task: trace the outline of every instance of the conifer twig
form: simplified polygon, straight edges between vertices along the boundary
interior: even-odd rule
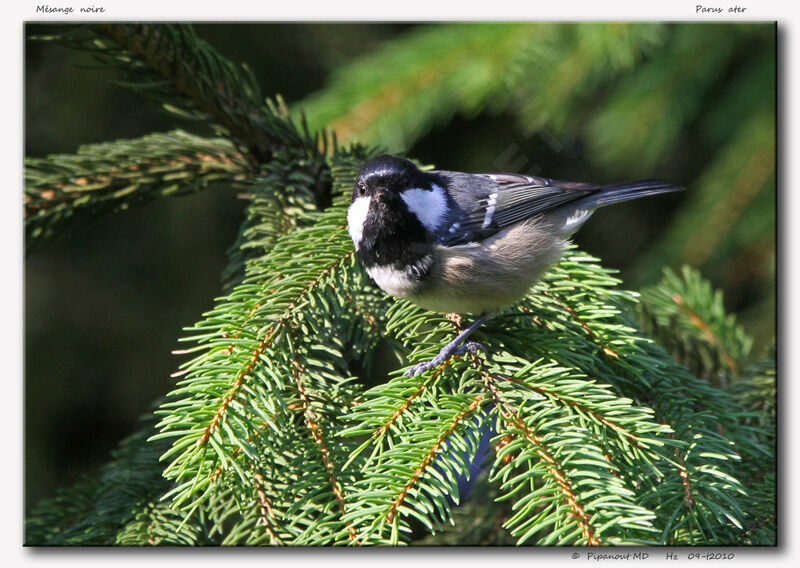
[[[182,195],[197,191],[214,183],[242,182],[249,173],[249,167],[243,154],[226,139],[206,139],[179,130],[163,134],[152,134],[142,138],[82,146],[75,155],[53,155],[46,158],[27,158],[25,164],[24,216],[29,249],[55,233],[63,230],[62,225],[72,220],[86,220],[104,213],[124,210],[132,205],[161,196]]]

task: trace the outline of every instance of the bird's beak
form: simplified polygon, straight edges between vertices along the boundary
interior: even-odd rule
[[[389,189],[385,188],[378,188],[375,195],[379,200],[385,202],[391,199],[395,194],[395,192]]]

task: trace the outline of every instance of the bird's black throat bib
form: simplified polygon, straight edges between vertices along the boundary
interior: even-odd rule
[[[424,227],[417,217],[409,211],[402,199],[396,194],[373,197],[362,231],[362,237],[356,254],[359,261],[367,268],[378,266],[391,266],[401,269],[408,268],[415,278],[420,279],[431,266],[431,247]]]

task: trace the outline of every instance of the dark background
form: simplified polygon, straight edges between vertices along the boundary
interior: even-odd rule
[[[220,276],[226,263],[226,250],[234,241],[244,205],[230,189],[215,187],[187,197],[157,200],[95,222],[66,238],[50,242],[25,259],[25,461],[26,513],[41,499],[102,465],[121,438],[135,430],[137,418],[151,411],[152,403],[170,389],[178,361],[171,354],[184,327],[196,322],[220,293]],[[203,134],[209,133],[196,123],[183,123],[160,111],[154,103],[112,83],[119,76],[115,70],[91,68],[87,56],[55,45],[25,41],[25,149],[28,156],[75,152],[79,145],[140,136],[177,127]],[[195,25],[197,33],[230,59],[248,63],[259,80],[265,95],[281,94],[290,105],[324,86],[333,69],[409,29],[411,25],[290,24],[206,25]],[[513,116],[502,114],[457,119],[432,131],[408,150],[407,155],[442,168],[466,171],[494,171],[498,158],[514,143],[545,176],[591,182],[593,172],[581,159],[581,147],[556,148],[544,136],[525,137]],[[620,269],[624,280],[630,281],[635,257],[651,245],[672,219],[684,196],[677,194],[603,210],[576,235],[575,242],[586,251],[602,258],[606,266]],[[693,178],[705,157],[699,153],[673,165],[668,181],[681,184]],[[744,313],[751,305],[746,284],[725,288],[727,308]],[[26,36],[56,31],[59,26],[27,25]],[[768,314],[767,328],[774,324],[774,314]]]

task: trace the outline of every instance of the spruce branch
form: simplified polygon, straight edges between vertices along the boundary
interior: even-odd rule
[[[743,504],[745,513],[742,533],[736,535],[737,541],[742,546],[777,546],[777,483],[775,471],[770,471],[749,489],[748,494]]]
[[[676,432],[674,439],[690,444],[695,452],[691,457],[700,460],[680,464],[686,450],[679,447],[674,449],[679,465],[667,457],[663,472],[655,481],[642,477],[636,482],[650,487],[652,493],[641,492],[639,503],[657,514],[656,526],[666,527],[663,534],[669,534],[677,518],[679,524],[694,514],[689,508],[691,501],[687,501],[682,513],[677,509],[670,511],[682,516],[674,518],[666,517],[661,510],[653,507],[652,495],[660,492],[666,478],[674,483],[672,491],[687,490],[686,475],[696,480],[691,490],[699,493],[722,496],[733,490],[741,493],[741,484],[728,482],[734,474],[732,464],[740,458],[731,451],[729,442],[715,431],[716,421],[725,421],[727,427],[733,428],[738,407],[726,394],[695,379],[675,365],[666,354],[645,341],[626,325],[604,326],[601,318],[592,322],[595,333],[611,334],[603,342],[621,346],[618,357],[595,357],[592,367],[582,367],[586,373],[600,373],[623,393],[633,399],[646,403],[653,408],[655,421],[670,425]],[[644,461],[626,464],[625,469],[632,472],[647,471],[651,466]],[[607,299],[613,307],[618,302],[631,302],[623,293]],[[725,512],[735,516],[739,508],[733,503],[726,501],[728,507]],[[556,315],[541,317],[542,321],[559,321]],[[561,289],[566,291],[577,290],[573,278],[572,285]],[[717,518],[717,523],[729,523],[728,519],[723,516]],[[579,368],[585,359],[574,359]],[[625,456],[624,452],[611,453],[617,456]],[[575,293],[570,291],[572,298],[566,301],[574,301]],[[621,341],[620,334],[628,339]],[[662,393],[655,398],[653,393]]]
[[[776,376],[775,351],[774,347],[769,350],[764,359],[750,365],[740,377],[735,377],[730,387],[731,395],[742,404],[743,410],[737,417],[741,428],[734,431],[734,441],[740,447],[744,458],[740,475],[748,491],[743,504],[745,515],[743,522],[745,532],[736,537],[741,542],[751,544],[774,545],[776,541],[777,446],[776,395]]]
[[[675,144],[687,124],[694,119],[700,110],[703,97],[711,88],[724,69],[736,46],[735,36],[723,26],[700,25],[674,27],[672,40],[632,76],[623,81],[614,89],[604,107],[592,117],[588,125],[586,140],[594,159],[635,175],[652,169]],[[618,124],[637,124],[635,129],[617,128]]]
[[[183,399],[163,405],[160,437],[178,437],[167,456],[171,460],[165,474],[179,482],[170,494],[177,507],[191,498],[190,510],[212,496],[212,490],[230,471],[243,480],[250,478],[249,465],[262,463],[257,446],[291,447],[296,456],[276,456],[289,467],[269,470],[269,479],[296,475],[294,469],[316,463],[314,477],[306,470],[302,484],[287,482],[278,500],[291,508],[318,498],[320,489],[331,496],[342,514],[344,503],[340,464],[341,444],[326,433],[356,397],[343,364],[343,352],[353,326],[334,311],[349,312],[343,292],[351,296],[365,287],[364,275],[353,278],[353,252],[343,222],[344,203],[339,203],[324,213],[314,215],[316,223],[279,238],[270,255],[248,265],[245,279],[196,328],[191,340],[200,343],[190,352],[203,351],[184,367],[188,372],[172,395]],[[333,526],[335,513],[325,506],[306,519],[310,526]],[[290,532],[284,539],[301,544],[305,538],[325,538],[326,531]],[[346,175],[352,180],[357,162],[350,157]],[[233,359],[239,362],[236,371],[220,373]],[[327,479],[323,487],[308,485],[312,479]],[[310,250],[316,251],[312,262],[308,261]],[[360,340],[374,342],[374,338],[364,337]],[[366,352],[365,345],[355,351]]]
[[[57,42],[73,48],[87,51],[102,64],[119,68],[125,73],[121,85],[152,98],[163,104],[166,109],[182,117],[209,121],[221,127],[230,136],[246,145],[254,154],[256,163],[267,161],[273,150],[283,146],[296,147],[302,146],[302,140],[293,126],[282,117],[269,111],[265,105],[255,78],[247,67],[230,62],[195,34],[191,26],[182,24],[124,23],[91,25],[59,35],[43,36],[37,39]]]
[[[731,390],[734,396],[740,400],[744,407],[754,413],[756,420],[765,426],[765,432],[769,434],[770,439],[774,439],[777,409],[776,398],[777,377],[776,364],[776,346],[772,345],[768,350],[764,358],[749,365],[741,375],[737,377],[731,385]]]
[[[470,492],[470,497],[453,510],[453,525],[445,526],[440,532],[424,536],[411,542],[411,545],[432,546],[513,546],[515,541],[508,532],[503,529],[502,525],[509,516],[509,509],[507,502],[496,502],[499,492],[495,485],[489,483],[488,474],[481,472]]]
[[[364,393],[352,388],[340,363],[346,344],[361,336],[338,335],[353,311],[348,301],[367,289],[364,273],[353,261],[343,222],[344,204],[316,216],[316,223],[279,238],[272,255],[249,266],[246,277],[196,331],[196,356],[174,394],[184,400],[162,405],[161,438],[178,438],[165,456],[170,462],[167,473],[178,482],[166,497],[192,518],[202,510],[212,526],[204,533],[231,543],[390,543],[408,539],[411,518],[435,531],[451,520],[460,495],[455,483],[473,461],[483,424],[499,423],[495,479],[516,508],[506,524],[522,543],[534,539],[542,543],[725,542],[742,523],[741,487],[725,464],[738,458],[711,424],[730,411],[729,400],[704,381],[694,379],[629,326],[618,303],[631,301],[631,294],[615,289],[616,281],[584,255],[572,251],[531,294],[511,327],[500,316],[480,332],[493,353],[492,360],[455,358],[422,377],[397,377]],[[410,348],[412,361],[437,348],[454,323],[397,300],[389,311],[386,331]],[[653,412],[619,398],[618,392],[633,393],[632,399],[651,401]],[[371,453],[342,438],[368,435]],[[269,338],[285,342],[288,352],[267,353]],[[318,250],[324,241],[327,253],[310,261],[306,250]],[[611,382],[607,387],[585,379],[596,373]]]
[[[120,85],[157,101],[169,112],[179,117],[207,122],[236,145],[252,168],[268,162],[276,151],[283,150],[302,150],[313,163],[314,194],[320,204],[325,207],[330,201],[330,186],[322,151],[329,144],[325,134],[312,134],[303,118],[299,118],[299,125],[289,117],[288,109],[280,98],[271,101],[262,97],[258,84],[250,69],[243,65],[234,64],[197,36],[189,24],[148,24],[126,23],[122,24],[100,24],[77,28],[59,35],[41,36],[36,39],[56,42],[74,49],[86,51],[102,64],[120,69],[124,75]]]
[[[29,545],[40,545],[62,542],[61,534],[72,526],[77,520],[81,520],[93,511],[96,499],[98,479],[86,478],[71,487],[59,489],[56,495],[40,501],[25,522],[24,533],[24,544]]]
[[[40,502],[25,525],[25,543],[37,545],[81,545],[146,544],[197,544],[200,530],[194,523],[185,523],[180,531],[174,530],[180,523],[167,511],[154,509],[155,503],[168,486],[161,474],[163,468],[157,458],[166,448],[165,444],[150,444],[145,441],[152,432],[152,423],[138,432],[125,439],[113,453],[111,462],[105,466],[97,478],[84,480],[71,488],[63,490],[56,497]],[[168,528],[163,522],[172,522]]]
[[[249,379],[224,392],[216,413],[189,412],[208,421],[193,429],[184,423],[176,433],[189,431],[194,444],[177,443],[168,454],[202,444],[214,447],[199,458],[206,479],[177,485],[178,492],[207,492],[187,510],[205,512],[212,525],[200,534],[232,544],[394,543],[409,539],[411,518],[437,532],[453,519],[453,506],[460,501],[456,480],[472,464],[484,424],[498,423],[494,479],[515,508],[505,523],[520,542],[560,543],[717,543],[736,536],[745,512],[735,495],[743,490],[724,463],[736,461],[727,441],[710,424],[730,409],[721,393],[677,367],[663,351],[641,339],[630,343],[636,332],[619,321],[622,312],[612,303],[630,295],[614,288],[615,281],[582,253],[571,253],[546,279],[529,298],[511,330],[498,319],[484,332],[495,355],[485,363],[481,357],[457,358],[421,377],[399,377],[359,394],[344,383],[328,382],[321,391],[314,357],[257,359],[270,367],[275,381],[281,364],[288,372],[279,403],[270,415],[263,404],[277,400],[272,392],[235,403],[241,389],[254,394],[260,386]],[[413,348],[412,361],[440,344],[442,333],[452,333],[453,322],[429,314],[404,302],[394,302],[386,329]],[[279,239],[276,251],[284,251],[282,277],[276,282],[261,273],[271,287],[287,278],[286,264],[301,242],[316,248],[318,239],[344,229],[332,220],[344,210],[336,207],[319,218],[326,230],[314,234],[313,226]],[[352,297],[365,287],[361,269],[349,263],[340,274],[358,276],[354,282],[338,281],[336,287]],[[335,334],[312,326],[306,334],[326,346],[336,345]],[[295,285],[280,305],[300,305],[309,285]],[[370,435],[371,455],[339,438]],[[266,337],[271,324],[256,322],[261,305],[242,313]],[[653,403],[653,412],[619,398],[617,389]],[[327,296],[328,308],[310,301],[303,306],[319,317],[339,301]],[[208,379],[196,372],[192,392],[210,394]],[[165,435],[172,437],[174,408],[165,403]],[[200,357],[194,362],[217,374],[224,364]],[[599,373],[614,385],[605,386],[588,381],[582,372]],[[304,344],[288,327],[285,336],[293,353]],[[323,260],[307,278],[316,283],[329,268]],[[125,530],[152,535],[141,517]],[[530,351],[540,357],[529,362],[510,354]],[[216,344],[234,353],[230,335]],[[154,513],[153,519],[175,519]],[[181,498],[174,488],[167,496]],[[341,357],[342,347],[330,355]]]
[[[302,151],[281,150],[275,153],[271,162],[262,166],[260,176],[248,182],[241,197],[249,200],[244,219],[235,242],[228,251],[229,262],[223,273],[223,291],[229,291],[244,278],[246,264],[267,254],[279,237],[288,233],[304,223],[304,217],[316,209],[315,197],[313,191],[316,182],[314,178],[315,166]]]
[[[545,128],[558,136],[562,143],[574,139],[579,124],[591,118],[590,103],[592,97],[638,69],[644,59],[666,45],[671,39],[670,30],[664,24],[610,23],[585,23],[565,28],[554,24],[552,37],[535,45],[526,53],[514,82],[513,103],[521,124],[528,133]]]
[[[227,139],[207,139],[176,130],[168,133],[147,135],[143,138],[82,146],[75,155],[53,155],[46,158],[28,158],[25,162],[25,207],[26,247],[30,250],[51,236],[67,230],[73,222],[84,221],[103,214],[124,210],[132,205],[161,196],[183,195],[200,190],[214,183],[231,183],[244,180],[249,173],[249,167],[245,158]]]
[[[572,114],[571,110],[580,108],[584,100],[576,94],[596,87],[599,79],[610,67],[613,76],[633,67],[647,51],[664,40],[662,25],[603,24],[579,25],[568,29],[556,24],[492,24],[452,24],[420,27],[397,39],[388,42],[380,49],[337,70],[329,86],[297,105],[308,115],[312,127],[332,127],[343,141],[355,139],[394,150],[406,149],[433,126],[451,119],[457,113],[472,117],[485,109],[496,112],[510,105],[525,117],[530,130],[553,125]]]
[[[739,477],[750,489],[753,481],[774,467],[774,438],[776,427],[770,407],[774,410],[774,352],[766,360],[748,364],[752,340],[736,322],[734,316],[725,313],[721,292],[712,290],[710,283],[702,279],[697,271],[684,267],[680,277],[666,268],[662,282],[643,291],[639,312],[643,328],[670,350],[673,356],[693,370],[696,375],[725,388],[725,396],[720,400],[727,401],[728,409],[720,414],[720,425],[743,459],[737,471]]]
[[[186,522],[183,516],[165,504],[156,502],[149,502],[137,512],[134,518],[120,529],[112,544],[123,546],[199,546],[214,543],[206,537],[203,526],[198,523]],[[97,544],[104,541],[89,541],[85,544]]]
[[[426,26],[416,29],[399,40],[389,42],[376,53],[356,61],[335,74],[330,87],[303,102],[301,107],[313,127],[327,126],[336,131],[339,138],[346,141],[354,139],[395,150],[406,148],[432,125],[451,117],[457,110],[473,114],[494,94],[502,96],[503,77],[511,68],[527,38],[538,33],[538,26],[512,26],[492,24],[470,25],[453,24],[442,26]],[[498,83],[487,92],[487,74],[497,79]],[[452,50],[455,41],[462,49]]]
[[[499,325],[502,315],[486,324],[479,340],[489,347],[497,373],[505,377],[514,360],[505,359],[504,351],[529,355],[537,378],[548,377],[548,360],[584,376],[573,379],[565,378],[562,386],[554,389],[552,385],[525,383],[524,393],[564,414],[554,417],[553,428],[558,428],[560,445],[570,438],[562,425],[579,420],[582,429],[575,433],[575,451],[591,452],[585,456],[585,463],[602,464],[602,473],[619,485],[626,496],[606,518],[624,519],[631,510],[638,510],[631,523],[642,521],[638,538],[614,525],[603,525],[613,543],[628,538],[640,542],[659,542],[658,535],[645,536],[656,527],[665,534],[672,534],[673,522],[680,526],[695,513],[690,508],[696,498],[707,502],[706,495],[718,495],[729,490],[741,491],[741,484],[732,481],[730,463],[739,459],[703,416],[709,404],[722,415],[733,410],[723,402],[708,404],[707,399],[725,401],[725,395],[681,371],[664,351],[655,350],[624,319],[620,302],[632,302],[632,295],[615,289],[616,280],[581,253],[569,254],[521,304],[523,318],[513,320],[513,333]],[[415,418],[443,388],[463,392],[477,388],[477,379],[458,357],[418,378],[398,377],[365,393],[352,415],[360,424],[343,432],[348,435],[371,435],[356,451],[372,449],[364,467],[381,459],[387,448],[397,447],[403,430],[417,426]],[[395,302],[386,330],[415,349],[410,359],[423,358],[436,351],[453,324],[404,302]],[[673,479],[672,494],[691,493],[679,517],[670,518],[647,503],[649,491],[657,491],[667,477]],[[652,399],[651,390],[664,380],[665,392],[691,391],[700,382],[705,388],[702,398],[693,393],[681,401],[696,400],[697,409],[688,412]],[[594,541],[597,536],[585,521],[557,535],[561,543]],[[557,506],[536,523],[514,533],[524,540],[564,517]],[[620,422],[620,393],[632,392],[634,399],[654,402],[654,411],[628,407],[630,417]],[[597,373],[613,382],[594,403],[589,397],[585,375]],[[550,476],[555,493],[574,514],[572,494],[553,472],[545,467],[540,474]],[[738,504],[726,501],[714,522],[716,527],[741,513]],[[519,439],[525,430],[497,435],[500,440]],[[685,449],[690,444],[702,456],[701,465],[691,453],[688,462]],[[530,520],[530,508],[514,519],[523,522]],[[671,431],[667,424],[680,429],[681,435],[664,435]],[[497,401],[498,387],[488,388]],[[457,379],[442,380],[454,372]],[[657,421],[648,427],[648,415]],[[449,494],[442,490],[440,499]]]
[[[213,542],[222,537],[228,543],[237,543],[236,538],[246,538],[242,543],[262,542],[253,532],[242,528],[252,516],[245,514],[236,531],[220,533],[213,524],[201,530],[200,520],[195,517],[185,523],[185,514],[171,509],[170,502],[159,502],[162,495],[168,491],[169,483],[159,475],[164,467],[155,458],[168,450],[168,440],[145,441],[153,433],[151,425],[132,437],[119,451],[127,453],[135,451],[148,458],[156,481],[144,493],[136,475],[116,479],[112,489],[119,495],[141,495],[141,504],[128,510],[121,508],[116,510],[117,517],[106,516],[103,521],[108,531],[87,531],[82,528],[98,521],[93,501],[88,501],[73,513],[73,508],[64,505],[82,503],[99,491],[96,486],[99,481],[89,482],[64,492],[64,496],[43,503],[29,522],[28,541],[54,544],[64,542],[96,545],[124,544],[129,545],[184,544]],[[263,256],[268,252],[277,237],[291,230],[300,216],[308,210],[310,176],[302,168],[308,161],[293,154],[279,154],[267,170],[267,175],[253,184],[250,214],[259,221],[246,234],[252,238],[241,243],[253,257]],[[226,520],[231,516],[231,501],[221,497],[215,506],[224,508]],[[297,198],[297,211],[289,208],[282,210],[281,205],[293,202]],[[238,496],[234,504],[237,509],[248,496]],[[264,476],[258,470],[252,474],[258,488],[258,479]],[[260,516],[253,524],[256,530],[264,525]],[[211,475],[215,478],[220,476],[223,470],[219,466]],[[176,540],[168,537],[178,527],[182,528],[180,534],[175,533]],[[81,536],[80,541],[74,536],[77,531]],[[275,543],[281,543],[280,537],[276,536]],[[181,376],[186,373],[181,371],[174,376]],[[278,524],[278,519],[272,519],[273,524]],[[260,502],[265,502],[256,494]]]
[[[563,515],[558,515],[558,507],[568,507],[578,522],[568,537],[560,532],[571,530],[565,526],[555,533],[558,543],[582,542],[586,544],[618,542],[622,534],[633,542],[653,542],[653,514],[636,503],[635,495],[642,486],[650,486],[652,476],[663,476],[670,463],[663,448],[675,444],[663,436],[672,429],[652,422],[652,410],[632,406],[631,401],[620,398],[609,388],[579,376],[572,377],[569,370],[554,366],[554,362],[539,361],[525,364],[505,358],[492,361],[495,371],[484,368],[484,379],[497,405],[503,427],[498,429],[495,466],[498,470],[494,479],[500,480],[509,497],[525,491],[522,485],[511,483],[507,478],[524,457],[526,442],[538,461],[539,475],[550,488],[550,501],[562,503],[554,509],[535,512],[530,508],[539,503],[544,489],[538,489],[532,502],[515,500],[514,508],[520,510],[506,524],[522,543],[547,526],[562,524]],[[553,453],[546,448],[548,438],[558,446],[576,444],[568,453],[585,470],[591,467],[593,479],[603,479],[603,493],[613,491],[618,501],[609,501],[600,507],[580,502],[572,488],[573,484]],[[598,515],[614,521],[595,528],[589,519]],[[526,424],[527,416],[532,416],[532,425]],[[515,369],[516,373],[511,376],[504,373]],[[628,530],[620,532],[620,525]]]
[[[432,396],[392,426],[391,442],[386,444],[380,437],[378,451],[367,461],[356,462],[361,473],[360,478],[350,492],[347,518],[359,528],[359,540],[371,544],[397,544],[408,539],[411,530],[408,521],[413,518],[434,533],[451,521],[453,504],[459,503],[458,476],[468,468],[480,444],[480,431],[488,416],[480,410],[487,402],[479,392],[451,394],[440,392],[439,396]],[[377,404],[363,409],[363,402],[350,417],[356,421],[361,417],[373,417],[380,412]],[[353,435],[350,431],[342,435]],[[369,392],[364,397],[369,400]]]
[[[737,323],[734,316],[726,313],[721,292],[713,290],[709,282],[703,280],[698,271],[684,265],[680,276],[666,268],[662,280],[654,286],[643,289],[639,309],[643,330],[661,342],[664,347],[698,376],[709,380],[716,384],[727,384],[733,376],[738,375],[747,363],[752,341]]]

